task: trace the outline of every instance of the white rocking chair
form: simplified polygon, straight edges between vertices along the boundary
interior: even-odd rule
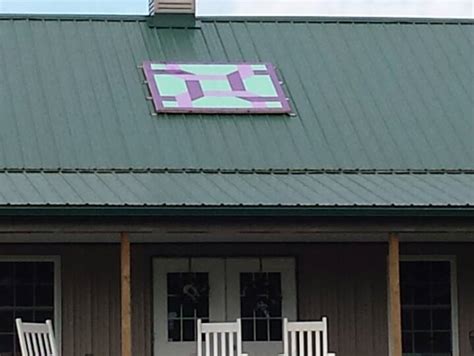
[[[328,341],[327,318],[323,316],[322,321],[306,322],[289,322],[285,317],[283,324],[283,339],[284,353],[279,356],[336,356],[335,353],[328,353]]]
[[[248,356],[247,354],[242,352],[242,341],[241,320],[238,318],[236,322],[214,323],[204,323],[198,318],[197,325],[197,356]],[[234,347],[236,344],[236,350]]]
[[[51,320],[48,320],[44,323],[23,323],[21,319],[16,319],[16,323],[20,346],[22,356],[59,356],[54,335],[53,328]]]

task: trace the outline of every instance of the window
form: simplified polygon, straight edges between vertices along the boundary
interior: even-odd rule
[[[208,273],[167,273],[168,315],[168,340],[172,342],[189,341],[196,341],[196,323],[199,318],[205,322],[209,320],[209,280]]]
[[[240,296],[242,327],[242,336],[244,341],[278,341],[282,340],[282,304],[281,281],[281,273],[240,273]]]
[[[403,351],[404,355],[411,356],[450,356],[455,355],[453,312],[453,283],[452,279],[454,264],[448,260],[435,259],[437,260],[406,260],[401,262],[400,272],[401,276]]]
[[[284,93],[273,66],[268,63],[261,63],[193,64],[164,63],[147,61],[142,64],[155,109],[159,113],[230,113],[237,114],[254,113],[258,114],[287,113],[291,112],[288,101]]]
[[[56,263],[52,260],[35,260],[27,258],[23,258],[15,260],[8,258],[0,258],[0,355],[4,356],[19,355],[19,347],[17,339],[15,323],[15,318],[21,318],[25,321],[32,321],[43,322],[48,319],[55,320],[55,305],[57,297],[55,293]]]

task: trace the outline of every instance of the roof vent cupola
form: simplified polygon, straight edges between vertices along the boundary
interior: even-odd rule
[[[149,13],[148,24],[150,27],[173,28],[199,28],[199,24],[196,18],[196,0],[149,0]]]
[[[149,10],[151,16],[158,14],[195,14],[195,0],[150,0],[149,5]]]

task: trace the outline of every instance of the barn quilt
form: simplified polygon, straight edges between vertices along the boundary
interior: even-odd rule
[[[267,114],[292,112],[273,65],[269,63],[213,64],[186,64],[154,62],[148,61],[143,64],[145,75],[156,111],[160,113],[227,113],[242,114],[254,113]]]

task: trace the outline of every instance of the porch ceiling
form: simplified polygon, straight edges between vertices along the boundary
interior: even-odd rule
[[[171,208],[191,207],[202,208],[296,208],[300,207],[343,208],[416,208],[429,209],[450,208],[464,210],[474,206],[474,173],[469,171],[407,171],[403,172],[383,171],[265,171],[135,170],[38,171],[5,171],[0,174],[0,209],[15,208],[88,207],[105,208],[109,207],[150,208],[156,207]]]

